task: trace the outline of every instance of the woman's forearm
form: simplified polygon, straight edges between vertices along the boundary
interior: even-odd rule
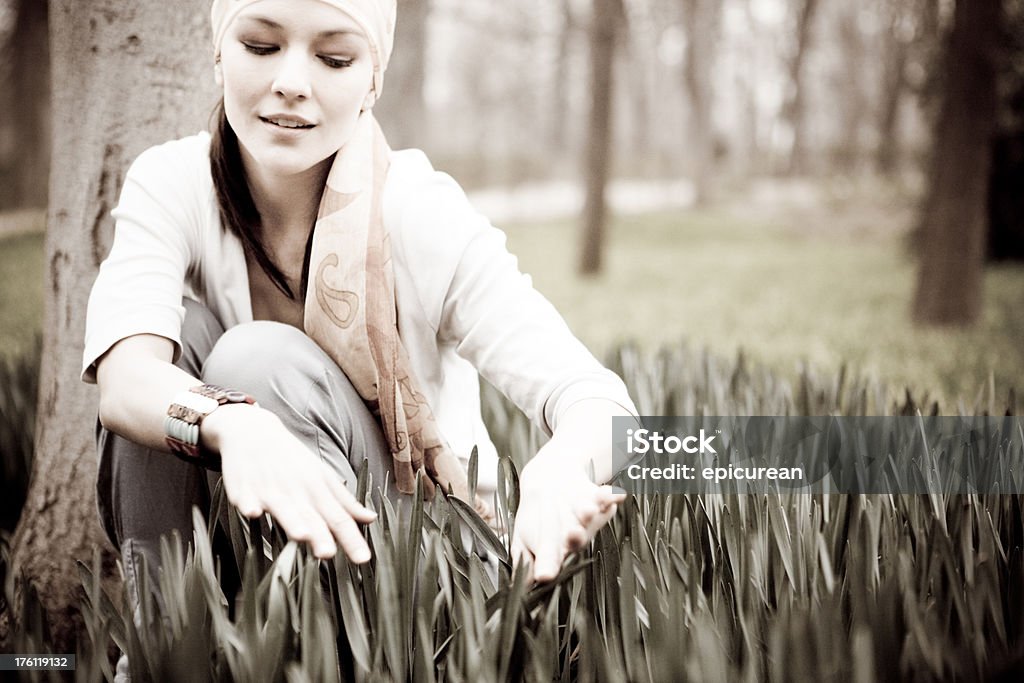
[[[154,335],[137,335],[118,342],[99,362],[97,368],[97,383],[100,389],[99,418],[105,428],[131,441],[155,450],[169,451],[164,440],[164,418],[175,395],[203,382],[170,363],[174,347],[168,339]]]

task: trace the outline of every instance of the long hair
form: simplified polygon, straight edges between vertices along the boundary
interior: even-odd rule
[[[240,239],[246,252],[251,255],[277,288],[290,299],[304,299],[307,282],[312,243],[312,226],[307,240],[301,278],[301,292],[293,293],[283,273],[270,257],[261,239],[261,217],[252,197],[243,166],[237,137],[229,123],[221,100],[214,109],[213,116],[214,122],[210,148],[210,168],[223,229],[230,231]]]

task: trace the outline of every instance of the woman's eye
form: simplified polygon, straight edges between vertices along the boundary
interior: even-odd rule
[[[277,50],[277,46],[248,43],[243,42],[245,49],[249,52],[256,55],[269,55]]]
[[[351,66],[354,60],[327,56],[325,55],[319,55],[322,62],[329,67],[337,69],[343,68]]]

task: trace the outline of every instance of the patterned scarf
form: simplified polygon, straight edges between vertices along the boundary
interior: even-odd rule
[[[443,438],[413,374],[408,355],[399,337],[390,239],[383,226],[381,199],[388,167],[389,147],[370,109],[361,112],[353,136],[336,155],[322,196],[314,232],[304,313],[304,330],[337,363],[380,422],[392,456],[397,489],[405,494],[415,492],[416,471],[424,468],[427,497],[433,498],[435,483],[468,502],[467,474]],[[346,12],[363,30],[371,47],[374,69],[373,90],[379,96],[394,37],[395,0],[319,0]],[[229,25],[243,9],[261,0],[214,0],[211,13],[216,60]],[[478,498],[476,508],[483,513],[487,510]]]

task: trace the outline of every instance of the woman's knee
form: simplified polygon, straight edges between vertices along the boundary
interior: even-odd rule
[[[307,387],[323,375],[325,364],[324,352],[300,330],[290,325],[269,321],[255,321],[233,327],[224,333],[215,344],[202,369],[202,377],[207,382],[245,391],[254,395],[259,401],[270,387]]]

